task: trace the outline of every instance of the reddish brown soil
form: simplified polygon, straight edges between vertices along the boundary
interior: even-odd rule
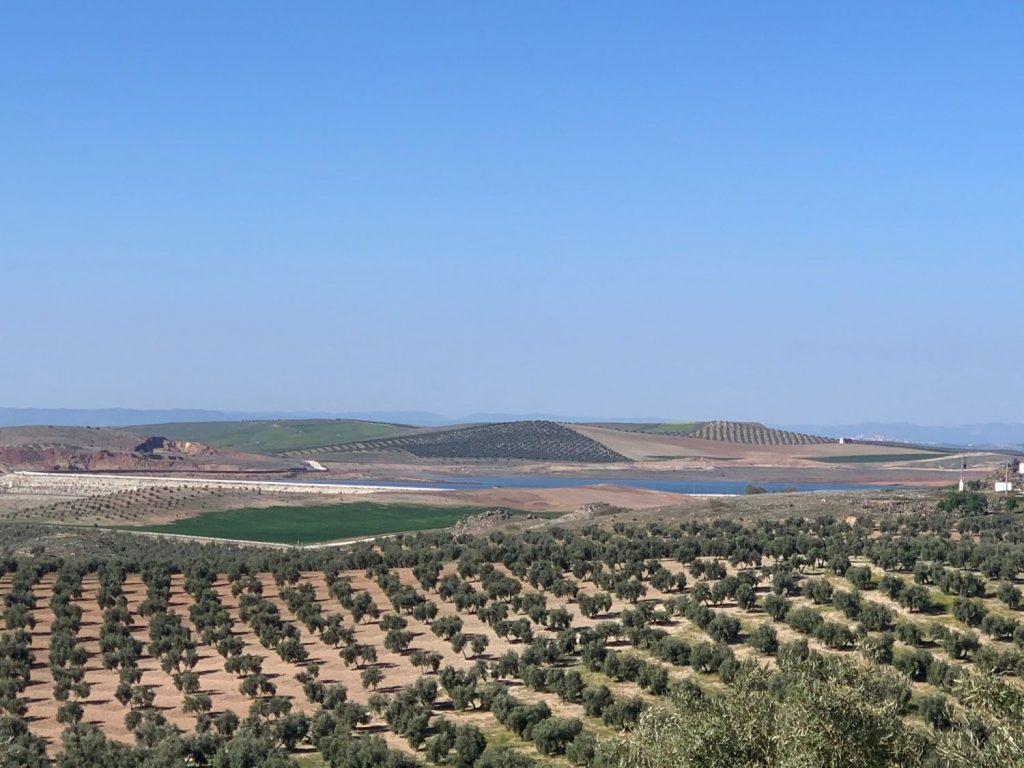
[[[87,721],[99,725],[109,737],[127,742],[133,739],[123,723],[127,710],[113,698],[118,673],[101,669],[98,636],[102,615],[96,602],[97,578],[87,576],[78,602],[84,611],[80,638],[91,655],[85,675],[93,690],[85,704]],[[53,681],[47,664],[51,615],[49,604],[54,577],[50,574],[35,587],[37,625],[31,637],[35,661],[27,694],[29,728],[49,741],[52,752],[58,750],[62,725],[56,722],[57,703],[52,699]],[[144,683],[155,687],[157,708],[173,723],[184,730],[192,730],[196,720],[182,711],[182,697],[148,651],[148,622],[137,613],[147,591],[139,576],[131,575],[123,587],[134,622],[133,634],[144,644],[140,663]],[[363,689],[358,668],[346,666],[337,652],[299,624],[280,596],[280,590],[269,574],[260,574],[264,597],[278,607],[283,618],[297,625],[311,660],[321,664],[321,681],[344,683],[351,700],[366,704],[370,693]],[[263,647],[249,626],[239,620],[237,599],[231,595],[229,583],[222,577],[213,585],[234,622],[234,631],[244,642],[245,652],[259,655],[279,694],[289,697],[297,710],[313,711],[295,677],[304,665],[283,662],[276,653]],[[215,711],[230,709],[244,716],[250,701],[240,693],[236,677],[226,672],[222,658],[194,634],[200,658],[197,668],[203,690],[211,695]],[[357,642],[375,646],[385,677],[380,689],[384,693],[415,682],[421,672],[409,662],[408,653],[394,653],[384,649],[384,635],[378,621],[365,621],[354,626]],[[440,616],[460,615],[468,632],[484,634],[490,643],[482,658],[489,660],[522,645],[500,638],[474,614],[458,612],[452,604],[439,601],[434,593],[426,596],[438,603]],[[406,617],[415,636],[412,647],[441,653],[444,664],[463,669],[473,666],[475,659],[465,657],[431,632],[427,624]],[[312,585],[325,615],[338,612],[351,624],[351,616],[329,593],[323,573],[302,573],[301,580]],[[549,608],[567,607],[577,628],[618,617],[630,605],[615,599],[609,613],[591,620],[580,615],[576,603],[546,595]],[[584,717],[581,706],[564,703],[553,694],[537,693],[514,683],[514,695],[526,700],[544,700],[557,715]],[[356,591],[367,590],[383,614],[392,609],[380,586],[361,572],[346,573]],[[191,628],[188,613],[193,598],[185,592],[182,576],[173,577],[169,607]],[[490,731],[499,727],[490,714],[482,712],[452,713],[442,692],[434,711],[477,723]],[[685,618],[676,617],[663,628],[697,642],[709,638]],[[767,618],[760,611],[745,613],[729,602],[715,609],[738,616],[746,632]],[[717,678],[696,674],[688,668],[669,668],[672,680],[695,676],[703,686],[718,686]],[[406,743],[375,718],[369,729],[381,733],[392,747],[408,750]],[[873,590],[864,597],[890,605],[900,617],[921,621]],[[619,693],[654,699],[631,683],[609,683]],[[661,563],[673,573],[685,572],[691,585],[697,581],[689,570],[669,559]],[[851,589],[845,579],[809,570],[804,576],[827,576],[837,588]],[[424,592],[409,569],[397,569],[400,580]],[[774,623],[782,641],[802,637],[782,623]],[[656,591],[648,583],[646,599],[659,601],[676,595]],[[828,619],[850,624],[839,612],[827,607],[820,609]],[[757,655],[752,649],[738,644],[733,649],[740,658]],[[586,580],[579,585],[582,592],[593,594],[598,589]],[[0,578],[0,591],[10,587],[10,575]],[[603,732],[600,723],[587,718],[588,727]],[[607,683],[600,675],[588,674],[589,679]],[[807,598],[796,598],[794,605],[808,604]],[[534,626],[535,634],[544,635],[546,630]],[[764,583],[757,589],[762,595],[768,591]],[[447,564],[444,572],[454,572],[454,565]],[[827,651],[812,639],[811,646]]]

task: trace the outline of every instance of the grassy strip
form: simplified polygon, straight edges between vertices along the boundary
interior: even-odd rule
[[[277,453],[366,440],[384,438],[416,431],[413,427],[382,423],[353,420],[279,420],[274,421],[170,423],[133,427],[129,429],[145,435],[160,435],[172,439],[199,442],[219,448],[260,453]]]
[[[817,457],[804,457],[810,460],[825,463],[835,464],[856,463],[881,463],[901,461],[914,461],[948,457],[950,454],[938,453],[896,453],[892,454],[864,454],[844,456],[840,455]]]
[[[642,432],[648,434],[659,434],[674,436],[684,436],[692,433],[698,430],[706,424],[706,422],[671,422],[667,423],[640,426],[636,431]]]
[[[594,422],[586,425],[622,431],[646,434],[676,436],[686,436],[698,430],[707,424],[707,422],[676,422],[656,423],[606,422]]]
[[[402,504],[381,504],[366,502],[348,503],[320,506],[249,508],[212,512],[162,525],[149,526],[135,529],[147,531],[217,538],[240,539],[272,543],[303,544],[409,531],[446,528],[465,518],[486,511],[483,507],[450,507]],[[512,510],[513,515],[527,514]]]

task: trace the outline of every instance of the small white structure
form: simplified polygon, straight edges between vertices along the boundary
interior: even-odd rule
[[[308,469],[312,471],[324,472],[328,471],[327,468],[322,465],[318,462],[314,460],[307,460],[303,460]]]
[[[995,484],[995,492],[1001,492],[1006,493],[1011,492],[1015,489],[1012,482],[998,481]]]

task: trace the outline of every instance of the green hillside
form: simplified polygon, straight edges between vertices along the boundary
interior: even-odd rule
[[[585,426],[601,427],[623,431],[657,435],[688,436],[705,426],[706,422],[666,422],[662,423],[624,422],[596,422]]]
[[[169,423],[135,426],[127,428],[143,436],[159,435],[171,439],[198,442],[222,449],[269,454],[308,449],[328,445],[341,445],[349,442],[387,438],[417,432],[417,427],[376,422],[349,420],[310,419],[304,420],[206,422]]]

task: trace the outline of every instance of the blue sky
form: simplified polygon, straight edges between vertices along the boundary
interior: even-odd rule
[[[1022,401],[1024,241],[1024,5],[1017,3],[468,3],[292,4],[183,2],[171,4],[7,4],[0,12],[0,140],[5,150],[0,186],[0,405],[48,407],[200,407],[251,410],[431,410],[454,415],[483,411],[755,419],[772,422],[840,422],[864,419],[951,423],[1019,418]]]

